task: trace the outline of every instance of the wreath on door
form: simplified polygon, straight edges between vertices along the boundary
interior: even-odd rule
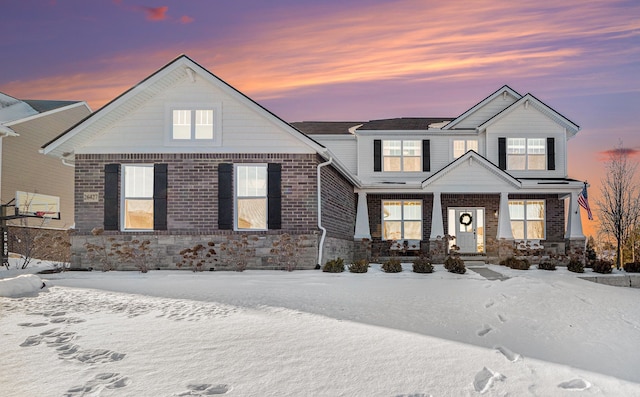
[[[471,224],[472,222],[472,218],[471,214],[467,213],[464,213],[460,215],[459,221],[461,225],[467,226]]]

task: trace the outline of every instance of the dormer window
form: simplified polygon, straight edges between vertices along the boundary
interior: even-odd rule
[[[417,140],[384,140],[382,144],[383,164],[383,171],[388,172],[418,172],[422,171],[421,163],[422,145],[421,141]]]

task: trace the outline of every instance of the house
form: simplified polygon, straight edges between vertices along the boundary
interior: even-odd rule
[[[161,268],[175,268],[181,250],[209,241],[222,245],[226,239],[247,235],[257,236],[250,268],[280,268],[271,249],[281,243],[285,234],[297,242],[295,254],[299,268],[311,268],[337,257],[351,260],[378,248],[388,254],[400,243],[425,252],[448,249],[442,236],[453,236],[462,253],[482,257],[503,256],[494,243],[500,241],[515,245],[523,241],[560,253],[585,244],[576,198],[584,183],[567,178],[567,142],[580,128],[530,94],[522,95],[505,85],[457,118],[409,118],[348,122],[313,122],[287,123],[183,54],[42,147],[42,152],[74,164],[76,174],[74,265],[91,266],[83,244],[97,239],[91,232],[96,227],[117,241],[147,238]],[[215,268],[227,268],[233,259],[222,256]]]
[[[91,110],[85,102],[77,101],[37,100],[21,100],[0,92],[0,200],[2,204],[12,203],[6,210],[14,215],[14,205],[22,212],[44,212],[44,218],[27,218],[5,222],[9,225],[9,236],[17,236],[18,227],[46,228],[52,230],[66,230],[74,226],[74,200],[73,196],[74,176],[74,168],[51,157],[39,154],[40,147],[90,114]],[[8,237],[9,249],[20,251],[13,248],[14,239]]]

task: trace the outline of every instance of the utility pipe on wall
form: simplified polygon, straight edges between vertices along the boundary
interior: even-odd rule
[[[327,231],[322,225],[322,218],[321,185],[321,168],[331,164],[334,159],[329,155],[329,160],[325,162],[318,165],[317,170],[317,192],[318,214],[318,227],[322,232],[320,241],[318,249],[318,256],[317,265],[322,267],[323,246]]]

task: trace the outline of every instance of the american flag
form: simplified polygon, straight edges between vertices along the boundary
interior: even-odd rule
[[[593,216],[590,208],[588,200],[587,187],[586,183],[585,183],[583,188],[577,199],[579,205],[584,208],[587,212],[588,218],[589,220],[593,220]]]

